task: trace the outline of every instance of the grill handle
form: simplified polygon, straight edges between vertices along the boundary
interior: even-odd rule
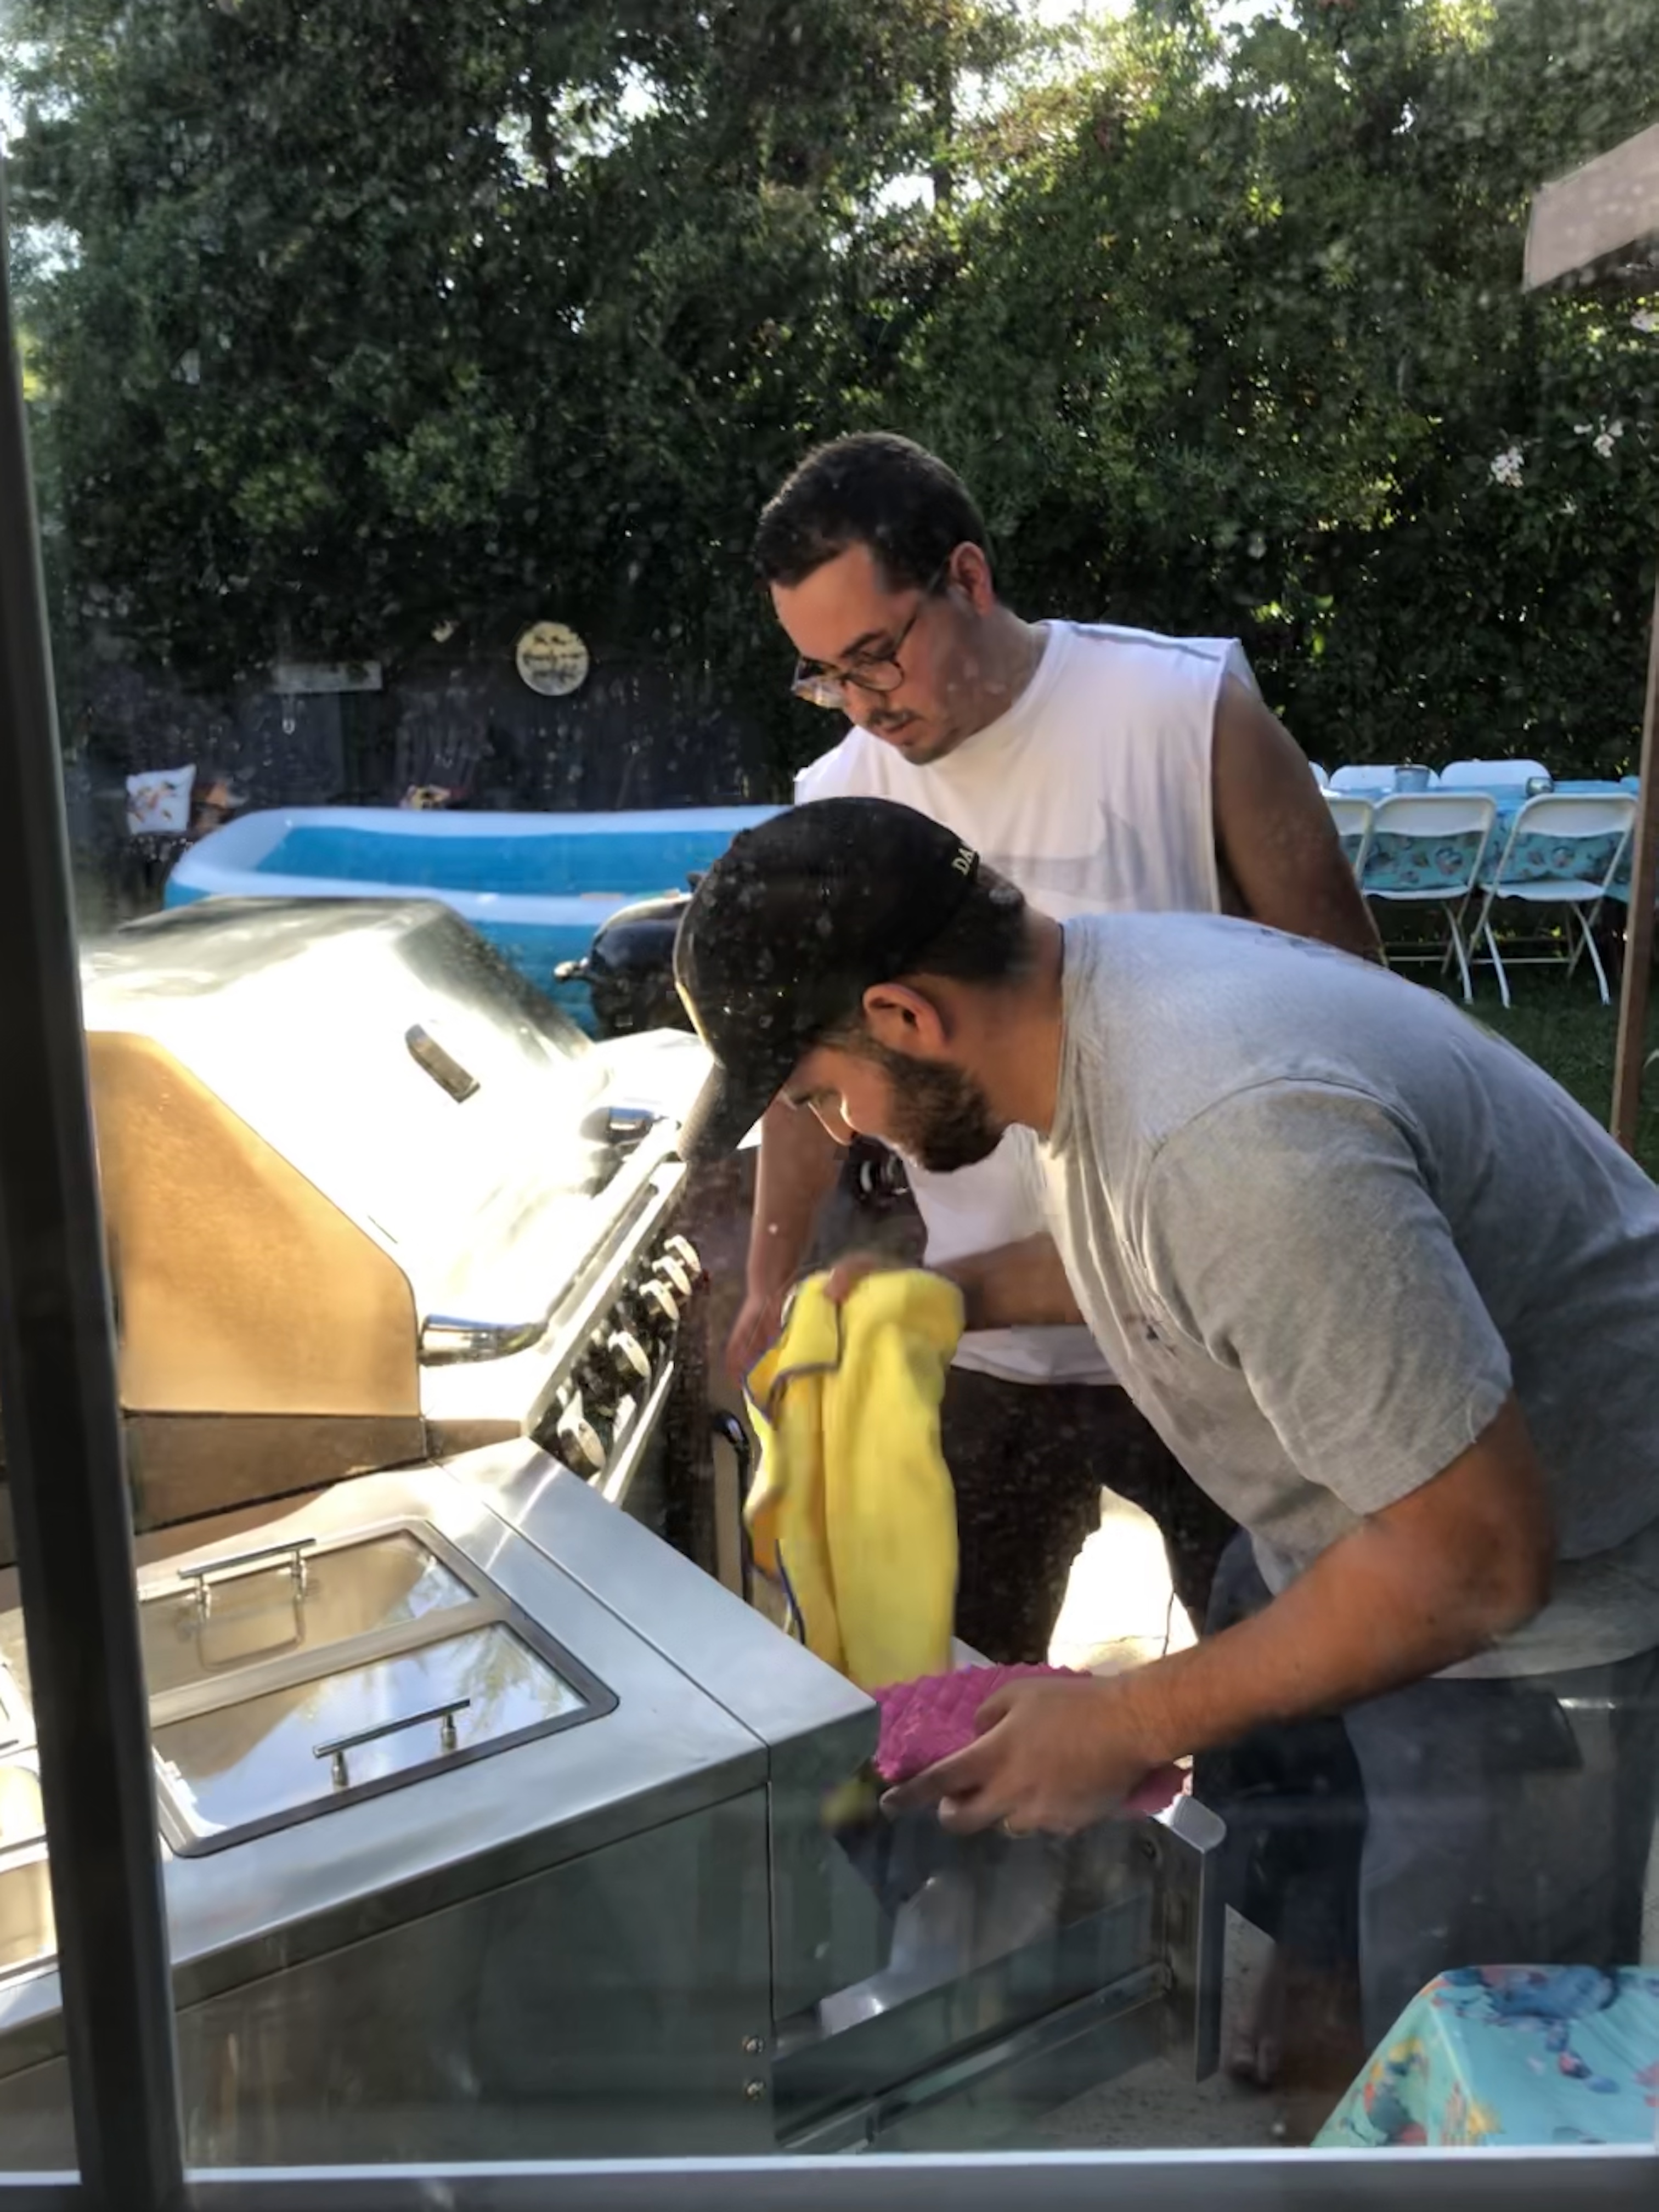
[[[296,1599],[303,1600],[307,1588],[307,1555],[316,1545],[315,1537],[305,1537],[282,1544],[266,1547],[177,1571],[179,1581],[193,1584],[197,1613],[204,1617],[210,1609],[212,1587],[218,1582],[237,1578],[287,1559]]]
[[[511,1357],[539,1343],[547,1333],[547,1316],[515,1322],[498,1322],[434,1314],[422,1322],[419,1342],[419,1361],[422,1365],[434,1366],[484,1361]]]
[[[353,1750],[434,1720],[440,1723],[440,1748],[447,1754],[457,1750],[456,1714],[471,1707],[471,1698],[466,1696],[313,1747],[313,1759],[330,1759],[332,1785],[337,1789],[345,1789],[349,1784],[347,1754]]]

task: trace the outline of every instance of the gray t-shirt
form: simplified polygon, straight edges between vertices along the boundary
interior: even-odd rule
[[[1083,1314],[1133,1397],[1196,1480],[1250,1532],[1265,1580],[1277,1591],[1360,1520],[1424,1485],[1480,1435],[1513,1389],[1550,1479],[1559,1544],[1551,1604],[1518,1634],[1449,1674],[1510,1675],[1602,1663],[1659,1644],[1659,1189],[1540,1068],[1434,994],[1342,953],[1250,923],[1206,916],[1096,916],[1065,926],[1065,1038],[1055,1122],[1036,1160],[1055,1237]]]

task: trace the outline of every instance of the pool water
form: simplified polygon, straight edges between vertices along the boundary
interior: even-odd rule
[[[711,866],[738,831],[769,817],[774,808],[672,809],[612,814],[507,814],[490,816],[343,807],[261,811],[239,817],[202,840],[180,859],[166,887],[165,903],[172,907],[216,896],[300,897],[432,896],[453,906],[507,961],[590,1030],[594,1026],[586,986],[557,981],[556,969],[586,955],[599,928],[622,905],[684,887],[688,877]]]
[[[730,840],[720,833],[646,830],[571,835],[550,827],[545,836],[428,837],[306,822],[293,828],[256,864],[261,874],[391,883],[420,889],[484,891],[511,897],[637,896],[683,885],[688,873],[708,868]]]

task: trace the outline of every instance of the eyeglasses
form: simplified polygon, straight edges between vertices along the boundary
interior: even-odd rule
[[[790,688],[793,695],[811,704],[835,711],[849,712],[846,693],[849,686],[872,696],[884,696],[897,690],[906,678],[897,657],[925,608],[947,575],[951,563],[948,557],[923,591],[916,605],[884,653],[839,671],[824,663],[799,659]]]

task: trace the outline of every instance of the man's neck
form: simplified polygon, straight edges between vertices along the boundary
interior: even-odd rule
[[[980,1078],[989,1107],[999,1122],[1024,1126],[1045,1137],[1052,1127],[1057,1106],[1064,1019],[1063,977],[1064,940],[1060,925],[1031,909],[1027,915],[1031,963],[1020,980],[999,994]]]
[[[999,602],[986,617],[976,647],[981,664],[975,695],[976,720],[971,735],[977,735],[1005,716],[1028,690],[1040,665],[1047,641],[1045,625],[1029,623]]]

